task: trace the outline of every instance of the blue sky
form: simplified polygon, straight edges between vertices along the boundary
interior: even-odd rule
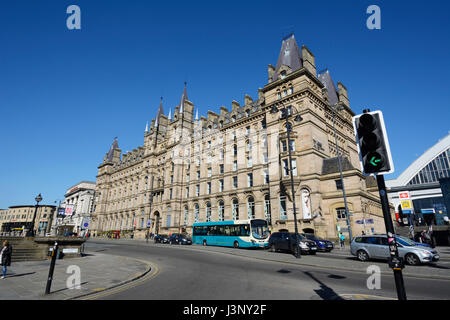
[[[164,95],[164,111],[179,104],[184,81],[188,81],[188,96],[204,116],[209,109],[218,112],[221,104],[230,108],[232,99],[243,103],[245,93],[257,98],[257,90],[267,83],[267,64],[276,64],[283,36],[293,30],[299,46],[304,44],[315,54],[317,70],[328,68],[335,82],[340,81],[347,87],[352,108],[357,114],[366,108],[383,110],[396,170],[389,178],[395,178],[419,156],[449,132],[450,108],[449,74],[450,70],[449,14],[450,6],[447,1],[287,1],[165,1],[36,0],[32,1],[1,1],[0,6],[0,150],[0,209],[13,205],[34,203],[34,197],[41,192],[47,205],[64,198],[65,190],[82,180],[95,181],[98,166],[117,135],[123,153],[143,144],[144,125],[155,116],[160,97]],[[81,30],[68,30],[66,26],[66,7],[76,3],[81,9]],[[369,30],[366,26],[366,8],[373,3],[381,7],[381,30]]]

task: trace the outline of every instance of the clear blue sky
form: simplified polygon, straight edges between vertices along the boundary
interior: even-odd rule
[[[1,1],[0,6],[0,209],[13,205],[34,203],[34,197],[41,192],[47,205],[64,198],[65,190],[82,180],[96,181],[97,168],[115,137],[119,136],[119,145],[124,152],[142,145],[146,121],[155,117],[160,97],[164,96],[165,113],[179,103],[184,81],[188,81],[188,96],[204,116],[208,109],[218,112],[221,105],[230,107],[232,99],[242,103],[246,92],[256,98],[258,88],[266,85],[268,64],[276,64],[283,35],[293,30],[299,46],[304,44],[314,53],[318,71],[328,67],[335,81],[341,81],[348,89],[352,109],[358,114],[365,108],[382,110],[386,121],[396,172],[386,178],[394,178],[450,130],[450,41],[450,6],[448,1],[281,1],[168,1],[34,0],[30,1]],[[66,28],[66,7],[76,3],[81,9],[81,30],[71,31]],[[366,25],[366,9],[371,3],[381,7],[381,30],[367,30]]]

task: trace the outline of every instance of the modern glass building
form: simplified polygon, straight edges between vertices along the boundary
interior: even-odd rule
[[[389,198],[395,207],[397,220],[400,225],[407,225],[413,222],[417,225],[444,225],[448,224],[448,217],[450,208],[446,208],[445,202],[441,188],[443,181],[450,177],[450,134],[449,134],[428,150],[416,160],[396,179],[385,181],[389,191]]]

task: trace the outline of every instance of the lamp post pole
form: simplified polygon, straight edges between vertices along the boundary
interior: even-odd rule
[[[28,236],[34,237],[34,229],[35,221],[39,204],[40,201],[42,201],[42,197],[40,193],[35,199],[36,202],[35,209],[31,226],[30,230],[28,230]]]
[[[284,111],[284,117],[286,121],[287,137],[288,158],[289,160],[288,169],[290,173],[290,177],[292,197],[293,207],[294,218],[295,238],[295,243],[294,241],[295,246],[294,253],[296,258],[301,258],[301,251],[298,246],[298,231],[297,220],[296,209],[295,196],[292,161],[290,133],[291,129],[292,129],[288,121],[290,111],[289,107],[292,109],[292,106],[287,106],[280,110],[282,113],[282,116]],[[276,107],[277,106],[273,106],[271,112],[271,113],[275,113],[279,111]],[[301,118],[298,114],[295,118],[295,121],[301,121]]]
[[[352,238],[351,224],[350,222],[349,213],[346,196],[344,183],[342,166],[340,153],[338,145],[337,136],[335,125],[335,121],[336,109],[341,108],[343,107],[336,104],[332,107],[333,114],[332,112],[332,119],[335,141],[337,153],[340,176],[342,187],[344,203],[345,207],[346,216],[347,228],[348,226],[349,240],[351,244]]]

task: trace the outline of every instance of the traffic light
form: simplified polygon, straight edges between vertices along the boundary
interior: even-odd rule
[[[372,112],[367,112],[353,117],[353,122],[359,154],[362,172],[366,175],[375,174],[386,174],[394,172],[394,168],[384,123],[383,116],[381,111],[376,111]]]

